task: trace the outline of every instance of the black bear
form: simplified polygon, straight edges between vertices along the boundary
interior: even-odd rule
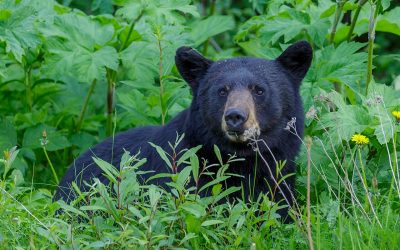
[[[311,64],[312,50],[308,42],[301,41],[289,46],[275,61],[256,58],[236,58],[214,62],[205,58],[190,47],[182,47],[177,50],[175,60],[179,72],[192,89],[193,99],[190,107],[183,111],[164,126],[149,126],[132,129],[105,140],[81,155],[67,171],[55,193],[54,200],[63,199],[69,202],[73,197],[71,184],[74,180],[81,189],[85,189],[84,181],[89,182],[94,177],[106,182],[101,169],[94,164],[91,156],[96,156],[118,167],[124,150],[134,153],[139,152],[142,158],[147,158],[147,162],[141,169],[162,173],[169,171],[149,141],[169,151],[168,142],[174,142],[178,133],[186,135],[179,145],[182,149],[203,145],[198,154],[199,158],[207,159],[209,163],[218,163],[214,150],[214,145],[218,146],[223,157],[234,155],[245,160],[232,163],[227,171],[243,177],[231,177],[226,182],[227,186],[242,186],[243,190],[237,197],[249,197],[251,185],[256,198],[262,192],[271,194],[275,201],[285,200],[291,206],[293,202],[296,167],[293,161],[299,151],[301,142],[298,136],[303,136],[304,124],[304,113],[299,92],[300,85]],[[278,162],[286,162],[279,176],[275,176]],[[279,185],[276,179],[283,176],[291,176]],[[258,141],[259,154],[254,152],[254,143]],[[211,180],[207,177],[199,180],[201,185]],[[287,216],[287,209],[280,212],[283,216]]]

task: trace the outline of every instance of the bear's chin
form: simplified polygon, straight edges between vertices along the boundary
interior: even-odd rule
[[[231,132],[227,132],[226,134],[225,132],[225,137],[231,142],[235,144],[242,144],[247,143],[249,142],[249,138],[245,137],[243,134],[239,134]]]
[[[244,130],[242,134],[241,132],[240,134],[235,132],[227,131],[224,132],[225,136],[230,142],[242,144],[247,144],[251,142],[252,140],[256,140],[260,135],[260,130],[258,126],[255,126]]]

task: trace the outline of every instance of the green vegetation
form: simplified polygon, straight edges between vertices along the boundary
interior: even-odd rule
[[[400,45],[400,9],[398,1],[378,0],[269,1],[111,0],[76,1],[30,0],[2,0],[0,7],[0,249],[95,249],[173,249],[373,249],[398,249],[400,244]],[[179,162],[159,149],[168,168],[172,161],[180,171],[167,176],[171,181],[172,192],[168,193],[158,187],[141,185],[137,181],[142,173],[139,167],[145,162],[131,153],[123,155],[121,171],[97,158],[97,163],[106,173],[112,184],[108,187],[96,181],[88,194],[83,194],[72,204],[51,201],[52,193],[58,181],[74,158],[91,146],[113,133],[140,125],[163,124],[190,104],[190,92],[174,67],[174,52],[181,45],[191,45],[210,58],[219,59],[245,55],[273,59],[292,42],[307,39],[314,47],[314,61],[301,89],[307,117],[303,151],[298,159],[297,198],[298,202],[291,212],[296,222],[288,225],[281,224],[275,211],[280,204],[272,204],[265,195],[252,202],[238,200],[233,204],[217,202],[240,187],[225,188],[223,182],[229,175],[229,162],[223,162],[215,180],[210,185],[213,196],[202,198],[197,196],[198,188],[186,185],[190,178],[197,179],[206,165],[195,153],[199,148],[187,149]],[[56,214],[61,207],[66,212]]]

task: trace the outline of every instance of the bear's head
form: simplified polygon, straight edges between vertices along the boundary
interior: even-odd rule
[[[177,50],[175,59],[177,67],[181,75],[190,86],[193,93],[192,109],[194,104],[201,123],[206,129],[206,133],[211,135],[214,144],[232,148],[228,151],[248,150],[249,139],[253,136],[273,143],[273,140],[284,139],[280,135],[292,117],[300,116],[302,122],[304,116],[299,94],[299,87],[310,66],[312,58],[312,49],[308,42],[302,41],[289,46],[276,60],[268,60],[256,58],[236,58],[218,61],[212,61],[206,58],[190,47],[182,47]]]

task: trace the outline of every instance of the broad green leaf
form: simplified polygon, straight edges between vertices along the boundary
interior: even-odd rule
[[[336,48],[332,45],[330,45],[321,50],[316,51],[312,66],[306,78],[306,81],[317,82],[319,86],[323,86],[324,81],[331,83],[327,89],[331,89],[334,82],[343,84],[347,86],[357,93],[361,93],[365,90],[364,81],[361,81],[365,75],[365,71],[367,58],[367,53],[363,52],[358,52],[365,44],[355,43],[353,42],[349,43],[343,42]]]
[[[101,47],[106,45],[114,36],[114,27],[110,24],[103,24],[96,20],[90,18],[90,17],[82,15],[78,15],[74,13],[69,13],[62,15],[56,16],[55,20],[53,25],[47,25],[41,29],[44,35],[49,36],[53,36],[63,38],[70,42],[92,51],[96,45]]]
[[[118,56],[117,52],[114,48],[109,46],[106,46],[94,52],[90,52],[83,50],[81,51],[80,56],[76,58],[75,63],[76,72],[82,77],[79,78],[85,81],[89,82],[95,79],[100,79],[105,78],[106,74],[106,68],[111,68],[109,69],[117,70],[118,66]]]
[[[245,50],[247,54],[253,56],[267,59],[272,60],[276,58],[280,55],[281,51],[280,49],[268,47],[261,44],[260,44],[258,40],[251,40],[247,42],[242,42],[238,43],[239,46]]]
[[[42,148],[43,131],[46,131],[47,137],[46,151],[54,151],[66,148],[70,146],[70,144],[66,137],[64,136],[58,131],[53,127],[43,124],[37,126],[29,128],[25,131],[23,139],[23,146],[33,149]]]
[[[2,12],[2,17],[0,21],[0,41],[5,42],[6,46],[6,53],[12,53],[17,61],[21,62],[22,58],[26,53],[26,49],[35,47],[40,44],[40,40],[35,26],[35,22],[37,17],[37,12],[34,8],[30,6],[25,2],[20,4],[14,5],[12,1],[5,1],[0,3],[0,9],[4,9]]]
[[[44,68],[44,72],[55,78],[65,76],[77,77],[81,81],[90,82],[94,79],[103,79],[106,75],[106,67],[117,71],[118,65],[118,55],[116,49],[107,45],[114,36],[114,27],[110,24],[103,24],[86,16],[70,13],[55,17],[54,24],[46,24],[40,31],[47,37],[45,45],[48,52]]]
[[[374,133],[378,140],[380,144],[384,144],[389,142],[393,137],[396,130],[394,120],[389,112],[394,108],[400,107],[400,91],[396,91],[391,87],[381,84],[373,83],[369,90],[367,98],[365,101],[369,108],[368,110],[370,114],[374,119],[374,125],[371,127],[374,129]]]
[[[376,31],[379,31],[392,33],[397,35],[400,36],[400,7],[396,7],[396,8],[386,12],[382,15],[378,17],[378,20],[376,26]]]
[[[234,28],[235,24],[232,16],[222,16],[214,15],[193,24],[191,32],[191,37],[194,42],[194,46],[197,46],[201,44],[209,38],[216,35],[232,29]]]
[[[249,36],[250,32],[255,32],[262,28],[265,22],[267,22],[267,19],[265,15],[261,15],[263,16],[256,16],[252,17],[240,26],[238,31],[234,38],[236,42],[242,41],[245,40],[246,37]]]
[[[400,7],[397,7],[385,12],[377,17],[376,31],[387,32],[400,36]],[[367,3],[362,9],[359,16],[354,32],[359,36],[363,34],[368,33],[368,25],[371,12],[371,6]]]
[[[374,133],[378,140],[381,145],[385,144],[389,142],[393,137],[395,132],[396,132],[395,125],[392,118],[391,118],[389,113],[384,109],[377,109],[372,112],[375,116],[377,120],[378,124],[374,126],[373,125],[374,131]]]
[[[17,145],[17,133],[12,123],[7,119],[2,119],[4,120],[0,120],[0,154],[1,156],[3,151],[8,150]]]
[[[152,22],[160,24],[179,24],[184,22],[184,17],[181,13],[191,15],[195,17],[199,16],[197,11],[196,6],[189,4],[192,2],[189,0],[156,0],[152,1],[140,0],[130,0],[126,1],[113,1],[118,5],[122,7],[117,10],[116,15],[121,16],[129,20],[136,20],[140,17],[148,22]]]
[[[147,85],[151,85],[158,73],[157,59],[159,55],[156,49],[152,44],[145,42],[138,41],[140,42],[132,42],[130,46],[121,53],[121,57],[123,65],[127,68],[127,73],[129,74],[129,78],[132,79],[139,84]]]
[[[123,7],[119,8],[118,9],[115,14],[116,16],[120,16],[128,20],[137,20],[140,16],[144,10],[146,6],[142,1],[125,1],[129,3],[125,3],[118,1],[120,3],[115,3],[118,5]]]
[[[344,140],[349,141],[355,133],[360,133],[369,127],[370,121],[369,116],[367,112],[363,107],[359,106],[346,105],[337,109],[339,110],[335,112],[330,112],[323,115],[318,125],[318,129],[329,129],[331,132],[331,136],[337,136],[338,141]]]
[[[290,9],[285,12],[279,14],[280,15],[272,19],[268,20],[260,30],[263,39],[275,43],[282,37],[284,37],[285,44],[290,41],[304,31],[306,31],[314,42],[319,46],[321,46],[324,40],[330,25],[329,19],[325,18],[320,19],[317,12],[314,17],[310,15],[315,13],[311,11],[310,14],[303,12],[293,10],[295,9]]]

